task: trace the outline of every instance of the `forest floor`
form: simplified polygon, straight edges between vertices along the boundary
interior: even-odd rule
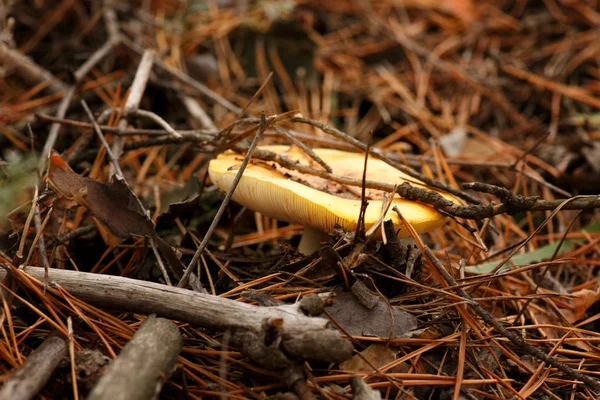
[[[170,398],[487,399],[594,399],[600,396],[600,279],[600,12],[596,1],[344,0],[86,2],[77,0],[0,3],[0,399],[53,398]],[[321,250],[305,256],[297,252],[303,225],[275,220],[238,204],[216,188],[207,173],[210,161],[226,150],[240,154],[233,171],[264,164],[299,169],[252,145],[294,144],[301,149],[332,148],[381,159],[426,183],[429,189],[453,195],[455,203],[387,181],[345,183],[361,202],[366,187],[409,197],[449,218],[447,223],[433,231],[398,242],[392,226],[382,224],[380,233],[336,229]],[[330,181],[337,179],[316,162],[304,169]]]

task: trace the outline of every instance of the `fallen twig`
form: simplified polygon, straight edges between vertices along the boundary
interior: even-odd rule
[[[202,241],[198,247],[183,276],[177,286],[182,287],[186,285],[189,277],[203,252],[208,244],[208,242],[217,226],[240,180],[254,150],[272,119],[267,120],[263,111],[261,118],[261,122],[258,131],[248,149],[245,157],[241,164],[229,190],[225,196]]]
[[[48,82],[49,89],[55,92],[65,92],[67,87],[64,83],[55,77],[48,71],[34,62],[31,58],[25,55],[21,52],[17,50],[9,48],[6,44],[0,42],[0,56],[1,64],[6,67],[13,67],[15,72],[26,81],[30,83],[35,83]]]
[[[75,80],[74,84],[63,90],[64,94],[63,98],[57,110],[56,117],[60,119],[64,118],[74,95],[76,91],[77,86],[81,81],[92,69],[100,61],[119,43],[119,37],[111,34],[106,43],[102,46],[79,67],[73,74]],[[50,128],[49,132],[40,157],[39,172],[42,172],[46,164],[46,161],[53,148],[57,138],[61,125],[57,123],[53,123]],[[110,17],[106,16],[107,24],[110,25],[109,21]],[[108,10],[107,14],[112,11]]]
[[[67,355],[67,344],[66,340],[55,333],[48,336],[44,341],[33,353],[28,356],[24,365],[20,368],[12,373],[9,378],[5,381],[0,389],[0,399],[22,400],[26,400],[34,398],[50,378],[53,372]]]
[[[265,342],[265,338],[272,324],[277,325],[278,337],[277,346],[270,348],[274,351],[280,349],[287,355],[304,359],[312,359],[339,363],[352,355],[352,345],[337,332],[329,328],[329,321],[323,318],[305,316],[299,304],[270,307],[260,307],[220,297],[166,285],[120,277],[63,270],[51,269],[49,273],[50,283],[48,291],[54,291],[53,286],[57,285],[83,301],[104,307],[145,314],[155,313],[159,316],[192,324],[205,328],[221,331],[229,329],[240,332],[242,344],[249,340],[243,348],[252,353],[257,345]],[[21,274],[26,274],[39,281],[43,280],[44,269],[39,267],[28,267],[23,271],[10,269],[18,280]],[[9,273],[6,269],[0,269],[0,279],[5,278]],[[253,338],[259,342],[252,342],[249,338]]]
[[[171,374],[177,358],[182,348],[183,342],[181,334],[174,323],[166,319],[149,315],[129,342],[123,349],[117,359],[112,362],[98,383],[92,390],[87,398],[91,400],[109,399],[140,400],[156,398],[162,386]]]
[[[137,110],[150,75],[154,58],[154,51],[150,50],[146,50],[142,56],[139,64],[126,102],[124,108],[124,114],[118,124],[118,128],[122,129],[126,128],[128,123],[127,117]],[[119,136],[116,136],[112,144],[112,151],[114,160],[118,163],[123,150],[124,138]],[[110,176],[114,175],[116,172],[115,168],[111,164]]]
[[[463,289],[458,285],[456,281],[448,272],[439,260],[433,253],[429,247],[425,246],[424,253],[438,272],[442,275],[448,284],[454,288],[452,289],[467,302],[484,321],[493,327],[498,332],[509,339],[513,343],[524,351],[542,361],[558,369],[571,379],[580,381],[590,388],[600,394],[600,382],[575,370],[567,365],[559,361],[538,348],[531,345],[520,336],[502,326],[499,321],[488,312]]]

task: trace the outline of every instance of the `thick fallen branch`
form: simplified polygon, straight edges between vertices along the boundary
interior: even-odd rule
[[[327,319],[305,316],[299,304],[270,307],[261,307],[219,297],[155,283],[120,277],[64,270],[50,269],[49,274],[49,290],[58,285],[75,296],[91,304],[107,308],[145,314],[155,313],[160,316],[220,331],[231,329],[239,333],[240,346],[251,358],[262,357],[258,354],[264,351],[258,347],[268,347],[270,352],[280,349],[282,354],[293,357],[334,362],[340,362],[352,356],[352,344],[340,336],[339,332],[332,330]],[[24,272],[42,283],[45,269],[37,267],[27,267]],[[21,271],[10,270],[15,272],[17,280],[28,279]],[[8,272],[0,268],[0,279],[4,278]],[[264,359],[258,361],[268,366],[273,364]],[[246,339],[259,340],[255,343],[245,342]]]
[[[99,400],[103,399],[120,400],[141,400],[153,398],[157,398],[163,383],[170,376],[178,356],[182,348],[183,342],[180,332],[174,323],[166,319],[149,315],[142,324],[131,340],[123,349],[117,359],[113,361],[88,397],[88,400]]]
[[[34,398],[47,382],[50,378],[52,374],[63,358],[67,357],[67,342],[57,334],[50,334],[44,341],[27,359],[23,366],[11,374],[9,378],[5,381],[0,390],[0,399],[25,400]],[[44,273],[42,268],[37,268],[40,270]]]

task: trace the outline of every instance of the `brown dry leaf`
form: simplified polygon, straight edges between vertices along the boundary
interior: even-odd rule
[[[477,17],[476,11],[472,1],[470,0],[449,0],[440,3],[443,9],[452,14],[466,23],[471,23],[475,21]]]
[[[470,157],[479,160],[493,160],[499,162],[510,162],[514,160],[509,153],[498,151],[494,146],[487,142],[483,138],[477,137],[469,137],[465,143],[461,155],[464,157]]]
[[[132,235],[148,237],[155,241],[157,245],[169,263],[175,275],[181,275],[183,267],[171,246],[162,239],[155,231],[154,224],[146,214],[137,198],[122,179],[116,178],[110,184],[81,176],[75,173],[55,151],[50,155],[50,166],[48,174],[48,182],[53,190],[87,208],[91,213],[105,242],[113,246]]]
[[[522,356],[521,355],[520,359],[523,363],[529,367],[532,371],[535,371],[539,366],[540,362],[534,357],[530,355],[526,354]]]
[[[600,288],[597,290],[583,289],[571,294],[574,296],[573,302],[573,306],[574,311],[573,320],[569,320],[569,322],[573,323],[583,318],[586,311],[590,307],[596,302],[600,300]]]
[[[89,209],[96,221],[102,225],[111,233],[119,239],[123,240],[131,235],[136,235],[152,237],[155,235],[153,223],[144,212],[135,196],[121,179],[115,179],[109,184],[75,174],[59,155],[55,153],[50,156],[49,182],[52,188],[66,197]]]
[[[394,307],[390,307],[385,301],[381,300],[371,309],[366,308],[357,300],[355,296],[349,293],[341,293],[334,300],[332,305],[326,308],[327,311],[331,316],[345,331],[354,336],[374,336],[384,338],[392,338],[405,337],[412,333],[417,327],[417,322],[415,316]]]
[[[587,161],[589,166],[591,167],[596,174],[600,174],[600,142],[594,142],[588,146],[582,147],[581,152]]]
[[[559,319],[553,314],[549,314],[545,312],[536,312],[534,317],[532,314],[532,319],[538,324],[542,325],[546,324],[558,326],[563,326]],[[540,327],[539,330],[547,339],[559,339],[568,333],[568,328],[564,329],[548,327]],[[596,348],[594,347],[582,337],[582,340],[580,340],[569,342],[569,345],[573,346],[585,351],[591,352],[595,352]],[[566,309],[561,309],[561,312],[568,321],[575,320],[573,311]]]
[[[201,183],[196,176],[192,176],[184,185],[183,187],[176,187],[170,190],[162,192],[160,194],[161,213],[169,212],[173,208],[181,207],[190,204],[195,206],[198,198],[198,195],[200,191]]]
[[[551,325],[560,326],[562,325],[558,317],[552,313],[544,311],[536,310],[530,311],[530,316],[534,322],[538,325]],[[548,327],[540,327],[539,329],[546,338],[551,339],[555,339],[559,338],[563,336],[565,331],[561,329],[554,328]]]
[[[466,23],[474,22],[478,16],[472,0],[447,0],[442,2],[433,0],[411,0],[404,3],[408,7],[410,6],[425,9],[433,9],[440,10],[452,15]]]
[[[396,357],[396,351],[394,351],[387,346],[375,343],[365,349],[348,360],[340,364],[340,369],[344,371],[363,372],[374,372],[373,367],[379,368],[394,361]]]
[[[572,293],[573,298],[572,302],[574,306],[567,308],[560,308],[562,314],[569,323],[574,323],[582,319],[585,313],[590,306],[600,299],[600,289],[597,291],[587,289],[583,289],[576,292]],[[553,312],[539,311],[533,311],[529,314],[536,324],[546,324],[560,326],[564,325],[561,321]],[[568,333],[568,329],[563,329],[548,327],[540,327],[539,329],[548,339],[557,339],[561,338]],[[585,351],[596,351],[596,349],[585,340],[585,335],[580,335],[583,340],[568,342],[572,346],[577,347]]]
[[[433,326],[429,326],[413,336],[414,337],[422,339],[431,339],[431,340],[443,338],[445,336],[443,332],[438,328]]]

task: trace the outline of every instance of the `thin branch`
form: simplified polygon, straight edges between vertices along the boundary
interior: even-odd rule
[[[136,109],[129,112],[129,115],[133,115],[146,118],[152,120],[164,129],[168,133],[174,137],[180,139],[182,138],[182,135],[173,128],[162,118],[153,112],[145,110]]]
[[[92,224],[84,226],[78,228],[63,235],[57,237],[52,243],[53,246],[57,246],[62,244],[66,242],[86,235],[96,230],[96,224]]]
[[[393,167],[408,175],[425,183],[429,186],[442,190],[470,202],[474,204],[480,204],[480,200],[462,191],[453,188],[443,183],[428,177],[386,156],[381,152],[376,150],[372,150],[371,154]],[[291,117],[289,121],[311,125],[339,139],[346,141],[364,152],[368,149],[366,144],[356,139],[337,129],[312,119],[301,117]]]
[[[155,136],[159,136],[163,137],[169,133],[164,129],[148,129],[128,128],[122,129],[118,127],[105,125],[100,125],[100,129],[104,132],[110,133],[121,136],[132,136],[136,135]],[[36,114],[37,118],[44,121],[60,123],[61,124],[87,129],[93,128],[93,124],[86,122],[69,119],[64,119],[58,118],[45,114]],[[219,130],[215,129],[195,129],[193,130],[178,130],[177,132],[181,135],[206,135],[207,138],[218,134]]]
[[[93,114],[84,99],[81,103],[85,111],[93,126],[93,128],[106,151],[112,166],[119,176],[124,176],[122,171],[120,168],[118,160],[114,157],[113,153],[102,132],[98,124],[95,119]]]
[[[150,239],[150,243],[158,265],[160,269],[166,284],[169,286],[173,286],[170,279],[165,267],[163,263],[157,248],[152,239]]]
[[[453,290],[467,302],[486,323],[493,327],[498,332],[527,353],[548,364],[562,371],[568,378],[580,381],[590,388],[600,394],[600,382],[583,374],[560,362],[540,349],[533,346],[526,341],[520,336],[511,331],[507,330],[502,324],[489,313],[463,289],[462,289],[448,272],[437,257],[433,253],[429,247],[425,246],[424,253],[438,272],[442,275],[449,285],[453,287]]]
[[[52,213],[52,208],[49,209],[45,218],[43,222],[41,220],[39,207],[39,203],[37,202],[33,204],[35,207],[34,222],[36,229],[36,236],[39,237],[37,244],[40,259],[45,271],[44,286],[44,292],[46,288],[48,281],[48,271],[50,267],[47,254],[44,236],[43,233],[46,226]]]
[[[333,171],[331,167],[320,157],[314,152],[314,150],[299,139],[293,134],[285,129],[275,126],[274,128],[277,133],[288,139],[291,143],[295,145],[303,151],[306,155],[317,163],[324,168],[324,170],[331,173]]]
[[[193,88],[210,99],[236,114],[240,113],[242,109],[236,106],[201,83],[188,76],[188,75],[180,71],[176,70],[156,57],[154,61],[157,66],[178,79],[188,86]],[[145,50],[133,42],[128,39],[124,38],[122,40],[125,45],[138,54],[142,54]]]
[[[130,114],[138,109],[141,99],[146,87],[153,64],[154,54],[154,50],[146,50],[143,54],[139,64],[124,107],[124,114],[118,124],[118,128],[125,129],[128,123],[127,119]],[[117,162],[120,158],[123,150],[124,139],[118,136],[113,139],[112,150],[114,158]],[[111,177],[117,171],[112,165],[109,174]]]
[[[146,50],[143,54],[137,68],[124,109],[125,118],[138,109],[140,103],[148,82],[154,61],[155,52],[152,50]]]
[[[230,188],[225,197],[204,237],[188,266],[183,276],[177,286],[182,287],[186,285],[188,279],[200,257],[208,244],[209,240],[217,226],[241,178],[246,167],[250,160],[252,153],[269,124],[271,120],[266,119],[263,111],[261,117],[261,122],[257,133],[254,139],[250,145],[236,175],[233,180]]]
[[[179,96],[182,102],[193,119],[199,122],[201,126],[208,130],[217,132],[217,127],[206,111],[202,108],[198,101],[193,97],[180,94]]]
[[[36,63],[29,57],[23,54],[18,50],[12,49],[7,45],[0,42],[0,64],[6,67],[14,67],[13,69],[14,73],[18,74],[21,78],[31,84],[44,82],[48,82],[48,88],[54,92],[66,92],[67,86],[48,71]]]
[[[64,118],[75,93],[78,85],[85,76],[109,53],[111,49],[120,42],[114,38],[109,36],[109,40],[104,45],[98,49],[74,72],[75,83],[62,91],[65,92],[57,111],[56,117],[60,119]],[[46,161],[50,154],[58,137],[61,125],[57,123],[52,123],[40,158],[39,171],[41,175],[46,165]]]

